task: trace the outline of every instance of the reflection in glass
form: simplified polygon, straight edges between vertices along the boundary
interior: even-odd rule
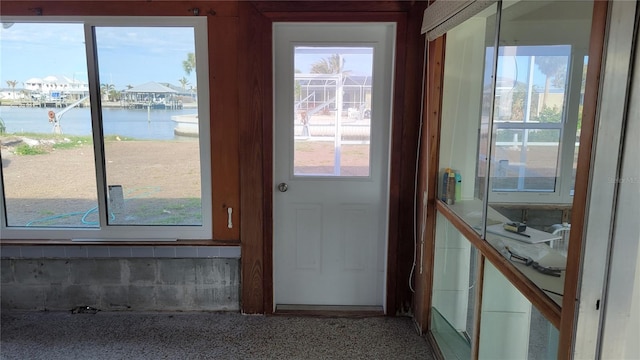
[[[491,112],[494,58],[491,52],[486,51],[487,47],[493,46],[495,42],[495,19],[497,6],[495,4],[451,30],[447,34],[444,76],[440,146],[440,171],[439,198],[449,204],[453,210],[479,232],[481,228],[483,207],[482,202],[487,174],[489,121]]]
[[[483,280],[483,290],[481,312],[479,352],[479,359],[555,359],[557,355],[559,333],[555,327],[539,313],[525,297],[489,262],[485,261]]]
[[[517,191],[556,192],[556,179],[559,173],[559,154],[564,117],[567,112],[565,105],[571,45],[557,45],[555,46],[500,46],[499,51],[495,97],[493,150],[492,179],[492,191]]]
[[[321,47],[299,46],[295,48],[294,110],[294,145],[293,174],[299,176],[369,176],[370,172],[369,158],[370,152],[372,68],[373,62],[373,47]]]
[[[436,245],[435,250],[432,301],[432,318],[431,329],[440,349],[444,353],[446,358],[469,359],[471,351],[471,342],[473,338],[474,310],[477,273],[476,256],[477,251],[465,237],[449,222],[442,215],[438,213],[436,227]]]
[[[497,191],[554,191],[556,184],[558,157],[558,153],[560,141],[560,129],[531,129],[521,130],[499,129],[495,133],[495,144],[493,152],[497,166],[492,167],[492,190]]]
[[[14,23],[0,29],[0,47],[2,51],[0,66],[3,88],[0,94],[0,146],[7,226],[21,227],[98,227],[98,223],[94,221],[98,212],[91,119],[89,109],[89,92],[86,68],[83,24]],[[52,44],[59,44],[64,51],[52,50]],[[59,34],[64,34],[63,39],[59,39]]]
[[[95,27],[99,71],[104,141],[104,151],[109,214],[107,222],[111,225],[202,225],[200,154],[196,93],[194,28],[189,27]],[[153,66],[154,60],[158,55],[172,60],[176,67],[185,71],[181,79],[167,78],[165,69]],[[157,44],[157,48],[132,48],[132,39]],[[139,80],[129,78],[126,74],[135,74]],[[167,46],[169,41],[176,41],[171,47]]]
[[[532,260],[530,265],[515,260],[508,256],[515,267],[538,286],[558,305],[562,304],[569,227],[568,216],[573,198],[571,190],[575,179],[577,148],[576,134],[580,132],[582,107],[593,3],[586,1],[574,2],[540,1],[534,4],[523,1],[508,1],[503,3],[499,42],[490,164],[489,211],[500,215],[491,217],[497,224],[488,223],[486,240],[504,255],[507,248]],[[510,222],[526,223],[526,230],[520,235],[505,231],[504,224]],[[557,273],[545,272],[548,267],[560,269]],[[557,14],[553,19],[547,14]]]

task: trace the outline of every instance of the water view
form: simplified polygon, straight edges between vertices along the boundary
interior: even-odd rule
[[[140,109],[102,108],[104,136],[115,135],[131,138],[147,140],[168,140],[180,138],[174,134],[175,122],[171,120],[171,116],[197,113],[197,109],[163,110],[154,109],[150,111]],[[53,133],[53,126],[48,120],[48,111],[58,112],[63,109],[56,108],[22,107],[0,106],[0,116],[6,127],[6,133],[10,134],[31,133]],[[63,115],[60,120],[60,124],[63,134],[87,136],[92,134],[90,108],[74,108]]]

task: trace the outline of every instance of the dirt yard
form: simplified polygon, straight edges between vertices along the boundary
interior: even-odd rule
[[[111,223],[174,225],[200,224],[200,177],[198,143],[194,141],[112,141],[105,144],[106,185],[121,185],[124,193],[124,211],[119,214],[110,213]],[[97,226],[97,213],[94,209],[97,205],[97,191],[93,149],[91,144],[81,144],[75,147],[60,149],[47,148],[48,153],[36,155],[15,155],[15,146],[6,145],[12,142],[5,138],[1,150],[7,213],[9,225],[20,226]]]

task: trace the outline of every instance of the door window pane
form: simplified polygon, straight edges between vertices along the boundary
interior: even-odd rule
[[[294,107],[294,145],[293,174],[299,176],[319,175],[324,176],[369,176],[370,172],[369,164],[371,129],[371,97],[373,54],[373,47],[318,47],[300,46],[295,48]]]
[[[0,75],[3,89],[0,93],[0,153],[2,160],[2,182],[4,193],[6,224],[11,227],[99,227],[95,169],[90,110],[84,33],[83,24],[23,23],[4,23],[0,33]]]
[[[198,131],[198,112],[196,99],[195,52],[194,29],[189,27],[95,27],[101,95],[101,110],[104,138],[104,152],[109,215],[107,221],[111,225],[202,225],[200,159]]]

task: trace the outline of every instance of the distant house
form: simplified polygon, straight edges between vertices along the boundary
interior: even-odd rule
[[[67,98],[78,99],[88,95],[89,91],[88,82],[82,80],[61,75],[51,75],[44,78],[30,78],[24,82],[25,89],[33,92],[34,96],[40,95],[50,99],[56,99]]]

